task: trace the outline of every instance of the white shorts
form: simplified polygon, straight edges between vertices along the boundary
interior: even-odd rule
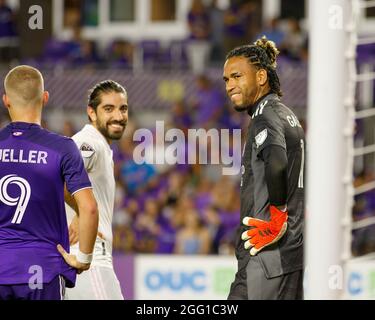
[[[124,300],[121,290],[120,284],[114,272],[113,268],[97,266],[91,266],[89,270],[82,273],[77,276],[76,284],[74,288],[66,288],[65,300]]]

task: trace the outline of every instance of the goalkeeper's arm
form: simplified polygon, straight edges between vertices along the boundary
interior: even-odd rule
[[[261,159],[263,159],[265,167],[265,176],[269,197],[270,204],[277,207],[278,209],[285,210],[287,203],[288,177],[287,169],[288,167],[288,161],[287,157],[286,150],[280,146],[276,145],[271,145],[262,150],[260,155]]]
[[[271,145],[265,148],[260,154],[265,164],[265,175],[270,201],[270,220],[268,221],[245,217],[243,223],[252,228],[242,233],[242,239],[246,241],[244,245],[246,249],[250,248],[250,254],[255,255],[264,248],[273,244],[278,241],[284,234],[286,232],[288,215],[287,208],[287,190],[288,186],[287,179],[287,169],[288,165],[287,156],[285,149],[279,146]]]

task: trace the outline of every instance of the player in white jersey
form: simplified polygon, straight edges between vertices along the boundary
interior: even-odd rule
[[[113,162],[113,155],[109,144],[114,140],[119,140],[122,136],[128,120],[128,111],[127,92],[121,85],[111,80],[106,80],[96,85],[90,92],[87,111],[90,121],[82,130],[72,137],[80,150],[93,188],[94,195],[98,203],[99,215],[99,221],[98,234],[94,249],[94,255],[90,271],[78,276],[75,288],[66,291],[66,299],[71,300],[123,300],[120,285],[113,268],[112,257],[112,222],[115,192],[115,184]],[[71,251],[73,255],[78,249],[78,237],[77,228],[79,219],[74,211],[67,206],[67,214],[70,225],[69,231],[70,235]],[[74,208],[74,203],[69,201],[69,206]]]

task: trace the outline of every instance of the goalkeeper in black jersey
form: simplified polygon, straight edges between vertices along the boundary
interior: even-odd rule
[[[238,261],[238,270],[230,291],[228,299],[303,299],[303,250],[305,141],[303,130],[297,118],[291,110],[281,103],[280,99],[282,95],[278,76],[276,72],[276,58],[279,53],[274,43],[263,37],[253,44],[236,48],[228,54],[224,68],[224,78],[227,93],[238,112],[246,111],[251,118],[242,159],[241,195],[241,225],[238,230],[236,249],[236,254]]]

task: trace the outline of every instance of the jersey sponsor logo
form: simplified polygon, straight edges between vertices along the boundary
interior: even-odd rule
[[[30,185],[26,179],[13,175],[8,175],[0,179],[0,201],[9,206],[16,206],[16,210],[13,217],[12,222],[14,224],[20,224],[22,220],[29,201],[31,194],[31,189]],[[18,197],[13,198],[8,192],[8,186],[13,183],[19,187],[20,193]]]
[[[256,135],[255,139],[257,148],[259,148],[266,140],[268,136],[268,131],[269,130],[265,129],[262,131],[257,135]]]
[[[90,158],[94,155],[95,151],[88,143],[83,143],[80,148],[81,153],[83,158]]]
[[[18,137],[24,134],[22,133],[24,132],[15,132],[14,131],[13,136]]]

